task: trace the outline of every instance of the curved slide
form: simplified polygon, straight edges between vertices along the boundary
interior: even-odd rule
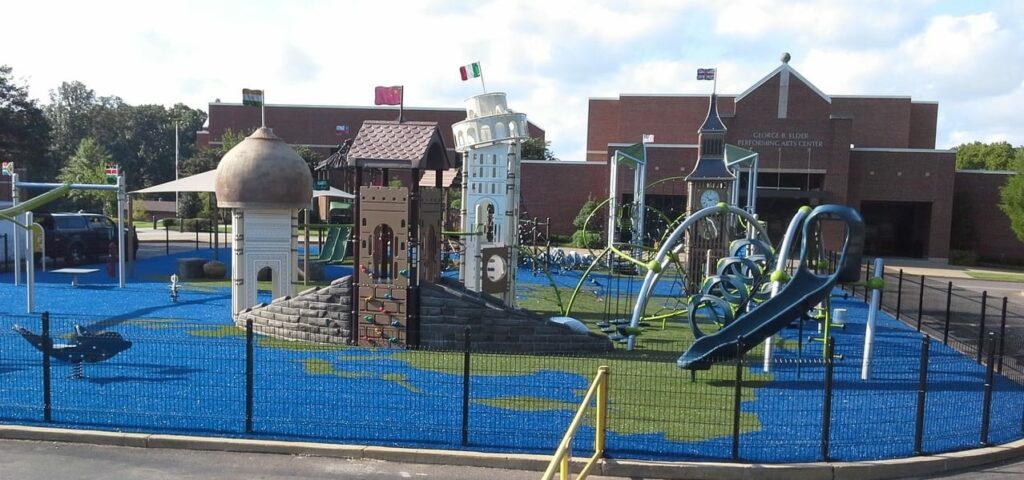
[[[849,282],[858,280],[864,240],[864,223],[859,213],[851,208],[839,205],[825,205],[815,208],[807,217],[803,226],[800,262],[795,275],[776,295],[714,334],[697,339],[677,361],[678,367],[693,370],[706,370],[718,361],[736,358],[738,347],[744,353],[786,327],[826,298],[838,281]],[[838,218],[846,222],[846,236],[837,271],[827,276],[815,274],[808,267],[807,259],[809,238],[812,232],[811,225],[821,216]]]

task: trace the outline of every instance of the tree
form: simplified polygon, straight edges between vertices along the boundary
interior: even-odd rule
[[[91,138],[85,138],[80,143],[75,153],[61,171],[58,178],[61,182],[72,183],[79,183],[102,184],[106,183],[105,169],[112,161],[112,157],[107,149]],[[76,190],[69,191],[67,196],[74,208],[92,212],[101,211],[108,215],[116,213],[116,194],[111,191],[87,190]]]
[[[984,143],[976,141],[968,144],[962,144],[956,148],[956,168],[963,170],[1013,170],[1015,157],[1019,158],[1024,147],[1016,149],[1007,142]]]
[[[558,160],[550,149],[550,141],[545,141],[539,137],[537,138],[531,138],[521,143],[521,156],[523,159],[556,161]]]
[[[1000,194],[1001,200],[999,206],[1002,211],[1009,217],[1012,229],[1020,241],[1024,241],[1024,162],[1018,162],[1015,167],[1016,174],[1010,177],[1007,182],[1000,190]]]
[[[0,159],[15,162],[15,166],[26,170],[29,179],[44,180],[56,173],[52,160],[48,153],[51,132],[51,128],[42,110],[35,100],[29,98],[27,86],[14,81],[11,67],[0,64]]]
[[[573,219],[573,224],[577,229],[572,236],[572,241],[575,247],[595,247],[600,246],[602,238],[600,232],[601,225],[603,225],[601,215],[595,212],[598,206],[598,202],[592,198],[588,197],[588,199],[582,206],[576,217]],[[585,224],[587,228],[586,232],[583,229]],[[588,217],[591,220],[587,222]]]
[[[306,145],[301,145],[294,148],[299,155],[306,163],[312,174],[318,163],[324,159],[324,157]]]

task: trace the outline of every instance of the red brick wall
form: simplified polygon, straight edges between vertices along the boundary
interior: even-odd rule
[[[540,162],[524,161],[521,166],[523,207],[527,216],[540,218],[551,217],[551,234],[569,235],[576,231],[571,222],[589,197],[600,200],[607,198],[608,191],[607,178],[607,163],[593,162]]]
[[[870,151],[852,150],[850,156],[848,205],[859,207],[862,201],[886,201],[931,202],[931,213],[927,256],[931,258],[948,258],[954,184],[955,152],[935,151]]]
[[[323,145],[337,145],[347,138],[353,138],[365,120],[395,120],[399,111],[396,107],[266,106],[266,125],[273,129],[275,134],[290,144]],[[208,141],[219,141],[224,132],[229,129],[248,135],[260,125],[260,108],[235,104],[214,103],[209,105],[209,116]],[[454,144],[451,125],[466,118],[466,111],[459,109],[406,109],[403,113],[403,121],[430,121],[437,122],[445,143],[454,156]],[[543,138],[545,132],[530,122],[529,131],[531,136]],[[336,135],[335,130],[336,125],[348,125],[349,135]]]
[[[911,115],[909,148],[934,149],[935,145],[937,123],[938,103],[919,103],[915,102],[911,104]]]
[[[836,116],[849,117],[853,119],[853,134],[850,142],[859,147],[898,148],[910,148],[911,126],[911,101],[909,97],[832,97],[832,114]]]
[[[620,103],[618,99],[590,99],[588,107],[587,146],[586,161],[608,161],[605,153],[608,143],[618,142],[621,137],[619,133]]]
[[[974,230],[973,241],[974,250],[983,258],[995,260],[1024,260],[1024,242],[1019,241],[1010,227],[1009,218],[997,207],[1000,200],[999,190],[1012,174],[1006,173],[961,171],[955,173],[955,186],[954,201],[964,206],[953,211],[958,214],[968,214],[966,221],[972,225]]]

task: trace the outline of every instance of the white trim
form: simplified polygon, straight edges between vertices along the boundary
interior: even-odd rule
[[[593,161],[564,160],[556,160],[552,161],[546,160],[529,160],[523,159],[521,163],[539,164],[560,165],[598,165],[607,164],[607,160]]]
[[[285,108],[311,108],[334,109],[350,109],[373,110],[377,109],[392,110],[397,110],[399,106],[389,105],[355,106],[349,105],[324,105],[302,104],[268,104],[264,107]],[[416,110],[427,111],[431,110],[442,111],[460,111],[464,112],[465,108],[439,107],[415,107],[403,106],[403,110]],[[210,106],[216,105],[238,107],[245,106],[241,103],[223,102],[208,102]]]
[[[950,153],[955,154],[955,150],[951,149],[928,149],[906,148],[885,148],[863,147],[856,147],[849,150],[852,152],[889,152],[912,153]]]
[[[761,86],[784,69],[788,70],[791,74],[795,76],[827,102],[831,104],[831,98],[806,79],[787,63],[784,63],[739,95],[735,97],[734,102],[738,103],[742,99]]]
[[[937,105],[940,103],[937,101],[929,101],[917,100],[913,100],[912,99],[911,104],[932,104]]]
[[[619,98],[626,97],[668,97],[691,98],[708,98],[709,94],[652,94],[630,93],[619,94]],[[732,98],[736,96],[733,94],[717,94],[719,99]]]
[[[1018,172],[1013,171],[999,170],[985,170],[963,169],[958,169],[954,171],[957,173],[980,174],[1012,175],[1014,175]]]
[[[911,96],[899,95],[832,95],[832,98],[853,99],[861,98],[868,99],[911,99]]]
[[[588,101],[594,100],[603,101],[617,101],[621,99],[617,97],[588,97]]]
[[[697,144],[681,144],[659,143],[646,143],[648,148],[697,148],[700,146]],[[607,147],[625,147],[635,145],[635,143],[617,143],[609,143]],[[603,151],[599,153],[607,153],[607,151]],[[598,153],[596,150],[594,153]]]

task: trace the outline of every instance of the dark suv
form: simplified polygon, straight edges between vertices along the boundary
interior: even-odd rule
[[[104,215],[84,213],[40,213],[35,216],[35,222],[40,224],[45,232],[45,251],[47,256],[54,259],[63,258],[67,265],[78,265],[108,254],[111,242],[115,241],[116,223]],[[137,234],[133,239],[134,250],[133,255],[138,251]],[[37,258],[42,254],[37,252]]]

